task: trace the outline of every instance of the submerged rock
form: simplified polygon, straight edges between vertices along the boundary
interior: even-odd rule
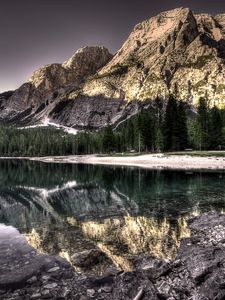
[[[106,259],[106,255],[101,251],[97,249],[90,249],[92,250],[88,250],[74,254],[71,258],[71,260],[72,264],[78,267],[85,268],[90,268],[95,265]]]
[[[170,300],[191,299],[205,300],[220,299],[224,299],[225,295],[225,215],[214,213],[209,213],[193,219],[188,222],[191,230],[191,237],[181,241],[181,245],[178,252],[175,260],[169,260],[157,259],[143,255],[137,258],[134,264],[136,269],[131,272],[116,272],[98,277],[83,276],[75,271],[72,267],[57,258],[50,256],[42,256],[43,264],[39,264],[37,269],[36,258],[37,253],[33,253],[33,259],[29,259],[29,251],[21,256],[12,256],[12,252],[6,252],[1,256],[0,273],[0,289],[1,299],[87,299],[128,300],[132,299],[157,300],[166,299]],[[75,256],[74,259],[80,265],[95,264],[97,257],[104,259],[104,254],[94,248],[93,250],[82,252]],[[20,280],[12,276],[12,270],[16,265],[23,270],[24,264],[24,260],[20,258],[25,255],[32,271],[35,269],[35,276],[33,271],[26,274],[26,282],[24,279],[24,274],[20,273]],[[5,262],[11,263],[11,267],[7,268],[3,261],[3,257]],[[10,285],[2,284],[10,281]],[[15,279],[15,285],[12,283]]]

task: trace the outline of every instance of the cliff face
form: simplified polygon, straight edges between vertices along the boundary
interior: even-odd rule
[[[5,120],[18,121],[26,123],[35,122],[48,116],[56,122],[75,127],[103,127],[107,122],[116,123],[137,112],[140,106],[146,105],[158,96],[165,100],[171,92],[181,99],[195,105],[201,96],[207,97],[211,103],[223,107],[225,103],[225,13],[214,17],[207,14],[194,15],[188,8],[180,8],[162,13],[135,26],[127,40],[114,57],[103,47],[87,47],[77,51],[72,58],[62,64],[54,64],[46,66],[35,72],[27,83],[14,92],[10,98],[2,100],[1,118]]]
[[[110,62],[96,75],[94,79],[87,81],[84,87],[84,93],[94,95],[102,93],[109,97],[119,98],[122,93],[125,99],[129,101],[136,99],[144,100],[147,99],[153,99],[158,96],[166,98],[170,92],[177,94],[179,98],[194,104],[198,101],[199,97],[207,95],[212,102],[215,101],[218,105],[222,104],[225,94],[224,75],[225,70],[224,66],[225,52],[225,15],[213,17],[209,15],[195,15],[188,9],[181,8],[166,12],[137,25],[134,29],[126,42]]]
[[[66,97],[71,91],[79,88],[79,87],[88,76],[95,74],[96,71],[107,63],[112,57],[112,56],[106,48],[102,47],[86,47],[81,49],[80,49],[67,61],[62,64],[53,64],[47,65],[40,69],[34,72],[30,79],[17,90],[9,97],[6,97],[4,93],[0,98],[2,106],[0,117],[3,120],[9,120],[16,123],[31,123],[42,119],[48,115],[54,107]]]

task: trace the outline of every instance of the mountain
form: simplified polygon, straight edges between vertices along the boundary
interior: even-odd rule
[[[137,112],[140,108],[149,106],[156,96],[166,100],[170,92],[175,94],[178,98],[187,102],[191,105],[195,105],[201,96],[207,97],[212,105],[216,104],[222,108],[225,104],[225,14],[213,16],[206,14],[194,14],[189,8],[179,8],[170,11],[164,12],[135,26],[132,32],[119,51],[113,57],[105,47],[86,47],[77,51],[69,60],[62,64],[54,64],[48,65],[34,72],[29,81],[21,86],[18,90],[0,95],[0,118],[2,122],[12,122],[18,124],[33,124],[41,122],[47,118],[56,123],[77,128],[100,128],[109,122],[115,125]]]

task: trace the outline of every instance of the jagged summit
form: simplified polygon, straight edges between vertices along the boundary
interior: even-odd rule
[[[144,55],[143,51],[150,47],[148,46],[154,42],[156,42],[158,45],[162,39],[163,41],[168,35],[174,31],[179,30],[180,22],[184,23],[188,18],[192,18],[195,23],[192,12],[187,8],[179,8],[170,11],[164,12],[150,19],[136,25],[127,40],[122,47],[117,53],[111,62],[104,68],[103,68],[102,72],[110,68],[113,64],[120,63],[125,60],[129,60],[132,53],[136,52],[139,56]],[[150,52],[145,55],[149,56]],[[172,42],[172,35],[171,40]]]
[[[53,89],[59,86],[64,86],[73,83],[78,82],[88,76],[93,74],[100,68],[106,64],[112,57],[108,50],[104,47],[98,46],[93,47],[85,47],[77,50],[74,55],[62,64],[49,64],[38,70],[34,72],[29,80],[36,88],[44,82],[44,88],[49,89]]]
[[[126,100],[141,99],[139,100],[152,99],[158,96],[166,98],[170,92],[175,93],[182,99],[194,104],[198,101],[199,97],[207,95],[214,102],[220,106],[223,102],[225,87],[223,84],[224,72],[224,17],[213,17],[205,14],[201,15],[195,15],[189,8],[180,8],[162,13],[148,20],[136,25],[134,29],[122,47],[113,58],[99,73],[99,78],[92,82],[88,82],[84,88],[86,93],[96,94],[104,92],[109,97],[118,95],[116,87],[112,96],[112,90],[105,87],[105,83],[109,80],[115,82],[114,70],[117,68],[123,73],[120,77],[116,79],[117,85],[123,88],[124,94]]]
[[[36,122],[44,117],[48,117],[64,125],[76,127],[101,127],[110,122],[115,124],[128,116],[137,112],[141,103],[144,104],[158,97],[166,100],[170,92],[175,94],[181,99],[195,105],[201,96],[207,97],[211,105],[215,104],[221,107],[225,105],[225,13],[214,16],[207,14],[194,14],[189,8],[178,8],[169,11],[163,12],[135,26],[128,38],[114,57],[103,47],[87,47],[80,49],[68,60],[62,64],[54,64],[48,65],[34,72],[30,80],[11,95],[1,96],[1,109],[0,116],[2,120],[21,121],[25,123]]]
[[[2,109],[0,114],[0,118],[4,120],[11,120],[16,122],[20,121],[31,122],[42,119],[48,115],[57,103],[64,99],[69,91],[79,88],[80,84],[89,76],[94,74],[113,57],[105,47],[95,46],[97,47],[86,47],[78,50],[69,60],[62,64],[49,64],[39,69],[33,73],[28,82],[22,85],[19,89],[15,91],[11,97],[5,97],[5,101],[2,99]]]
[[[101,67],[103,63],[108,61],[112,56],[109,52],[108,49],[103,46],[98,46],[90,47],[86,46],[88,47],[81,48],[77,50],[73,56],[62,64],[63,67],[71,69],[71,68],[79,71],[80,67],[81,69],[81,64],[86,64],[86,67],[90,73],[90,69],[87,67],[92,68],[93,62],[95,62],[94,68],[94,72],[95,71]]]

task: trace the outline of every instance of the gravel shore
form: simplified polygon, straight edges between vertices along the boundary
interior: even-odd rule
[[[151,169],[167,169],[190,170],[210,170],[214,169],[219,170],[225,170],[225,157],[215,157],[211,156],[205,157],[186,155],[176,155],[154,154],[145,154],[147,155],[133,156],[107,156],[90,155],[74,156],[34,157],[25,159],[41,161],[48,163],[73,163],[92,164],[113,165],[130,166],[141,167]]]

